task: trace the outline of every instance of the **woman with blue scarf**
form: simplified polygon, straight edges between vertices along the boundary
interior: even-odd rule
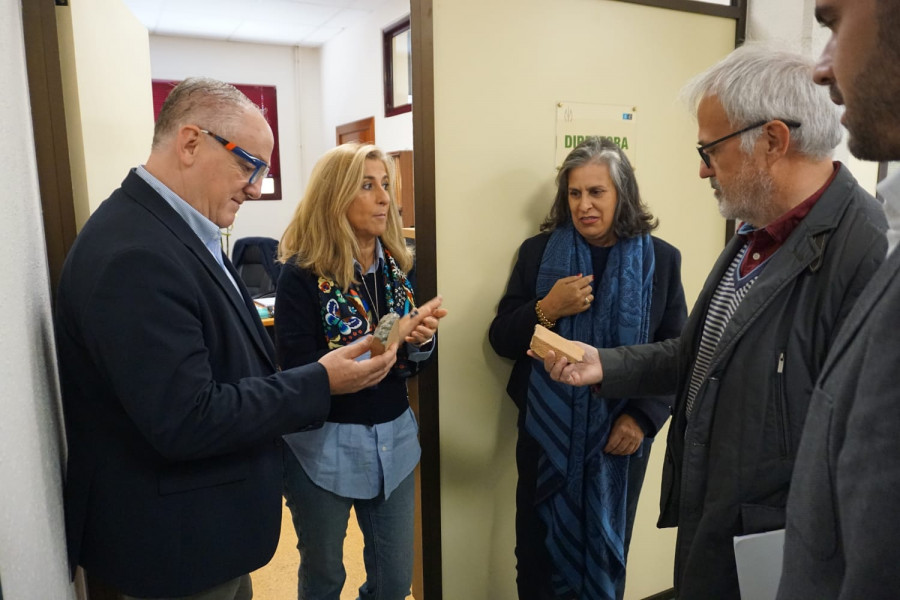
[[[293,519],[301,559],[298,574],[298,597],[307,600],[339,600],[345,580],[343,548],[351,507],[355,512],[364,540],[365,583],[359,588],[359,600],[403,600],[409,593],[412,579],[414,528],[414,469],[420,458],[417,423],[408,401],[406,380],[432,352],[439,319],[446,315],[438,297],[426,304],[432,311],[414,330],[404,316],[416,310],[412,286],[407,276],[414,260],[403,239],[395,197],[393,161],[374,145],[344,144],[327,152],[314,167],[305,194],[280,242],[279,259],[284,263],[277,286],[275,309],[276,345],[282,369],[314,362],[329,351],[364,340],[387,315],[401,317],[401,335],[396,364],[381,382],[357,392],[333,397],[330,412],[323,427],[284,436],[285,497]]]
[[[522,243],[506,291],[490,329],[490,342],[498,354],[516,361],[506,390],[519,407],[517,454],[518,475],[516,527],[517,585],[520,600],[593,600],[623,598],[628,544],[652,440],[668,418],[672,397],[609,400],[593,395],[588,387],[577,388],[552,382],[542,366],[525,355],[536,323],[570,339],[601,347],[637,344],[678,337],[688,315],[680,275],[680,253],[671,245],[649,234],[658,225],[641,200],[632,165],[616,144],[603,138],[589,137],[567,156],[558,174],[556,199],[538,234]]]

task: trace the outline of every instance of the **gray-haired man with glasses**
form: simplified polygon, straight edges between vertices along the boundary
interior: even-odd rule
[[[684,93],[697,118],[701,177],[709,180],[723,216],[741,221],[737,232],[720,255],[697,300],[681,338],[655,344],[602,350],[586,347],[586,361],[573,366],[551,357],[544,363],[554,379],[576,385],[601,384],[604,398],[676,393],[663,476],[660,527],[678,526],[674,582],[679,600],[740,600],[733,537],[783,529],[789,482],[813,386],[838,328],[885,254],[884,217],[877,203],[831,155],[841,136],[838,113],[825,92],[811,83],[812,61],[770,48],[751,46],[738,49],[689,83]]]

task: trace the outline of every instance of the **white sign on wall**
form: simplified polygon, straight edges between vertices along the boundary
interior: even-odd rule
[[[636,107],[632,105],[609,105],[581,103],[558,102],[557,107],[556,146],[555,163],[557,171],[566,157],[585,137],[592,136],[604,137],[613,141],[625,152],[635,169],[637,168],[636,151],[637,145],[637,130]]]

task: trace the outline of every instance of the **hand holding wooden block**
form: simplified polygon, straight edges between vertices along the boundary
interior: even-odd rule
[[[530,349],[543,359],[547,352],[551,350],[559,357],[564,356],[570,364],[581,363],[584,357],[584,350],[573,342],[551,331],[543,326],[539,324],[535,326],[535,330],[530,343]]]

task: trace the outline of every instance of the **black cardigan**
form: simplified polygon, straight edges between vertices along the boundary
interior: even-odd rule
[[[286,369],[315,362],[329,351],[324,328],[318,291],[318,276],[310,271],[299,267],[291,261],[283,265],[276,290],[275,319],[276,348],[280,367]],[[383,380],[374,386],[350,394],[333,396],[331,407],[327,420],[331,422],[372,425],[391,421],[400,416],[409,406],[404,373],[394,366]],[[383,277],[378,270],[376,289],[383,290]],[[402,356],[405,351],[402,343],[397,357]]]
[[[497,355],[516,360],[506,390],[520,410],[519,426],[524,424],[528,382],[533,361],[526,354],[537,320],[535,304],[538,299],[535,288],[538,270],[550,233],[542,233],[526,240],[520,247],[517,260],[510,277],[506,291],[498,306],[497,315],[490,325],[489,340]],[[655,267],[651,303],[650,342],[679,337],[687,318],[686,304],[680,275],[681,255],[675,247],[653,236]],[[631,398],[623,412],[635,417],[647,436],[654,436],[669,417],[673,396]]]

